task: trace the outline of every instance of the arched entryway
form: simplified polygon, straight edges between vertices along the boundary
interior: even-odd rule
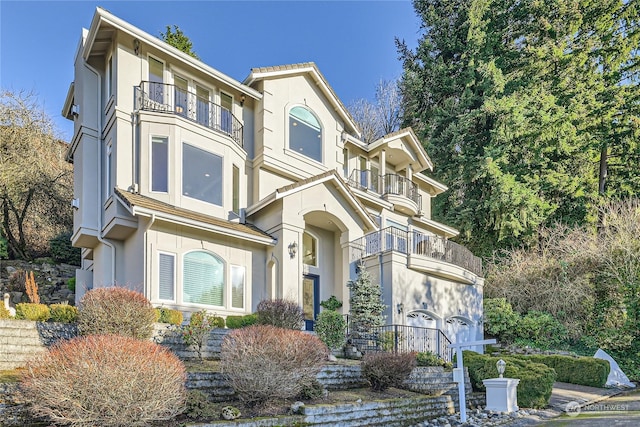
[[[474,322],[470,319],[463,316],[451,316],[446,319],[446,325],[447,333],[452,341],[455,343],[459,343],[473,341],[475,337],[472,336]]]
[[[442,318],[435,313],[427,310],[420,309],[411,311],[407,313],[405,338],[407,341],[407,346],[411,351],[424,352],[430,352],[434,354],[440,354],[440,348],[439,331]]]

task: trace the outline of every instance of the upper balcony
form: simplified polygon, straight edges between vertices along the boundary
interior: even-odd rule
[[[394,251],[407,256],[407,266],[413,269],[426,272],[460,281],[466,283],[475,283],[477,278],[482,276],[482,260],[478,257],[473,255],[470,250],[463,246],[439,236],[430,235],[417,231],[408,231],[393,227],[389,227],[366,235],[350,243],[352,252],[351,259],[356,260],[388,251]]]
[[[231,137],[239,146],[243,148],[243,124],[233,115],[230,110],[209,101],[174,85],[156,82],[142,81],[139,86],[135,87],[135,109],[139,110],[159,112],[176,115]]]
[[[369,170],[353,170],[348,180],[348,184],[355,188],[376,193],[384,199],[392,203],[395,209],[411,215],[416,215],[422,211],[422,197],[415,183],[403,176],[396,174],[390,174],[380,175],[374,174]]]

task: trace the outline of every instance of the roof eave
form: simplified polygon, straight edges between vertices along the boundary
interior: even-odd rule
[[[188,63],[193,67],[207,74],[211,75],[242,93],[256,100],[262,99],[262,94],[254,89],[249,87],[211,67],[157,38],[143,31],[99,7],[97,7],[87,38],[83,54],[85,61],[88,60],[97,32],[102,22],[106,23],[142,41],[155,47],[168,55],[175,57],[184,62]]]

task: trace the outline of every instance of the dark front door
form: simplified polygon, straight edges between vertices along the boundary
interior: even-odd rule
[[[315,319],[319,312],[319,276],[315,275],[305,275],[303,278],[303,307],[305,323],[305,330],[312,331],[314,328]]]

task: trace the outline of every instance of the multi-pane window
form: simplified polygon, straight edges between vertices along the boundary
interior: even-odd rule
[[[183,195],[220,206],[222,205],[222,177],[223,173],[222,164],[222,157],[185,143],[183,145],[183,159],[182,166],[183,180],[182,185]]]
[[[221,108],[221,121],[220,125],[222,131],[230,134],[232,131],[232,97],[226,93],[220,92]]]
[[[210,106],[209,99],[210,95],[209,90],[198,85],[196,85],[196,120],[198,123],[208,127],[210,124]]]
[[[231,308],[243,309],[244,307],[245,267],[241,266],[231,266]]]
[[[153,136],[151,146],[151,191],[162,192],[168,192],[168,137],[159,137]]]
[[[159,281],[159,299],[163,300],[174,301],[175,299],[175,256],[172,254],[159,253],[159,269],[158,273]]]
[[[322,131],[320,123],[311,111],[303,107],[298,106],[291,109],[289,115],[289,148],[314,160],[322,163]]]
[[[187,117],[188,111],[188,81],[180,76],[174,75],[174,86],[175,108],[175,112],[183,117]]]
[[[204,251],[198,251],[185,254],[183,262],[183,301],[186,303],[193,303],[216,306],[224,306],[224,275],[225,265],[224,261],[216,256]]]
[[[149,57],[149,99],[158,103],[164,104],[164,64],[160,61],[152,57]]]
[[[232,211],[238,216],[240,212],[240,198],[239,194],[240,190],[240,175],[238,166],[233,165],[232,172]]]

